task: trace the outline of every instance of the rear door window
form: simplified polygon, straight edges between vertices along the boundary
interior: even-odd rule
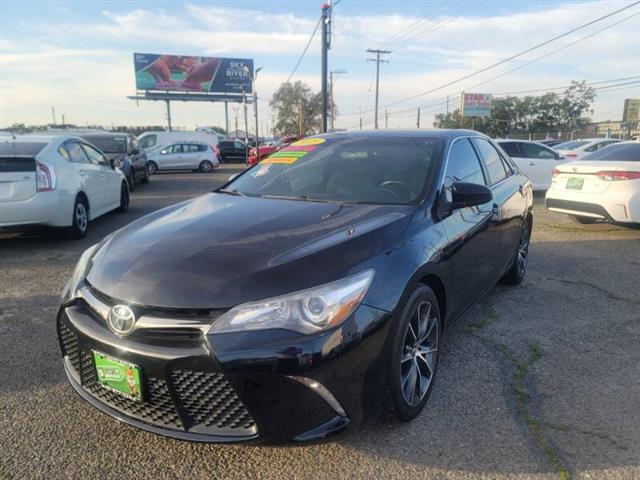
[[[95,165],[108,166],[108,162],[102,153],[90,146],[83,143],[82,147],[85,152],[91,163]]]
[[[179,144],[174,144],[176,145],[171,146],[169,150],[170,153],[177,154],[183,153],[183,145]]]
[[[509,168],[505,164],[499,153],[490,142],[482,138],[474,138],[473,141],[477,148],[489,174],[491,185],[494,185],[503,180],[511,173]]]
[[[521,155],[517,142],[500,142],[499,144],[500,146],[507,154],[508,155],[512,157],[520,157]]]
[[[520,148],[525,158],[540,159],[554,159],[555,157],[554,153],[549,149],[540,145],[529,143],[520,143]]]

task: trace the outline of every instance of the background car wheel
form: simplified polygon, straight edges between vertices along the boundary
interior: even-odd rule
[[[149,161],[147,167],[147,171],[149,175],[153,175],[154,174],[158,171],[158,167],[156,163],[152,161]]]
[[[390,334],[390,353],[386,381],[385,408],[388,414],[402,421],[410,421],[420,413],[429,398],[435,379],[439,356],[442,324],[440,314],[438,300],[432,289],[425,285],[420,285],[399,305],[397,317],[393,321],[392,330]]]
[[[128,182],[129,191],[132,192],[135,190],[135,177],[134,173],[133,168],[132,168],[129,175],[127,180]]]
[[[530,242],[531,232],[531,225],[530,221],[526,221],[521,233],[517,249],[516,255],[511,266],[501,279],[501,282],[511,285],[517,285],[521,283],[525,276],[528,263],[528,250]]]
[[[571,215],[572,219],[576,222],[582,224],[594,224],[598,219],[591,217],[583,216]]]
[[[86,198],[82,195],[78,195],[75,201],[73,209],[73,215],[72,226],[68,228],[67,233],[70,238],[84,238],[88,232],[89,220],[89,207]]]
[[[150,175],[149,172],[148,167],[145,168],[143,179],[142,177],[141,182],[143,184],[148,184]]]
[[[211,161],[205,160],[200,163],[199,167],[199,171],[203,173],[210,173],[213,169],[213,165]]]
[[[118,209],[119,212],[123,213],[128,211],[129,209],[130,198],[129,193],[129,189],[126,183],[127,182],[123,182],[121,186],[120,205]]]

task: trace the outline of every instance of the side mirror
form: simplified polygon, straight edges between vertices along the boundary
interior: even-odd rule
[[[116,164],[116,160],[114,159],[109,159],[108,162],[111,168],[115,170],[117,165]]]
[[[164,155],[167,154],[167,150],[165,149],[164,149],[160,151],[160,154]]]
[[[462,182],[455,182],[451,187],[451,200],[450,207],[453,209],[475,206],[485,204],[493,200],[493,195],[490,189],[486,186],[472,183]]]

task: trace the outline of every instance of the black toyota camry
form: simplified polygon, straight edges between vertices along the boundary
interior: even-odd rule
[[[532,222],[532,194],[530,182],[499,147],[484,135],[463,129],[337,133],[302,139],[250,168],[214,192],[160,210],[131,223],[85,251],[63,293],[57,323],[65,370],[72,387],[95,408],[141,429],[176,438],[205,442],[313,440],[361,423],[384,409],[406,422],[421,412],[433,389],[444,329],[500,280],[516,285],[525,275]]]

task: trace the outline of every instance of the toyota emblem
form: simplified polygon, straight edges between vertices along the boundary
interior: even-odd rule
[[[118,335],[127,335],[131,333],[135,326],[135,316],[131,308],[125,305],[116,305],[110,309],[107,319],[107,324],[112,331]]]

